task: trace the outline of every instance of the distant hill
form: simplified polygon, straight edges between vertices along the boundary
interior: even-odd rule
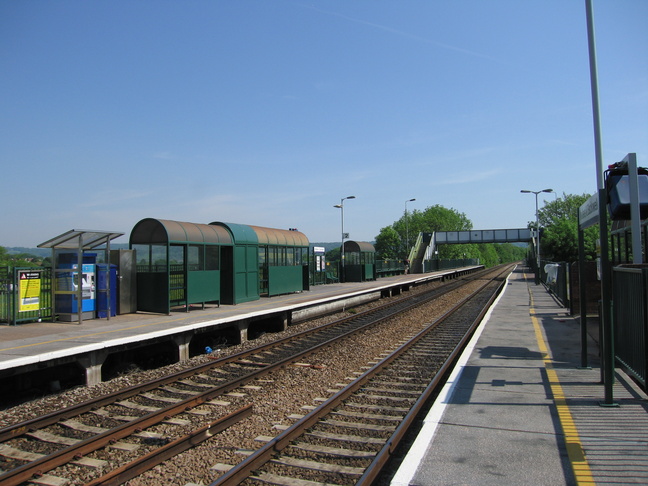
[[[5,247],[9,255],[22,254],[29,254],[43,258],[51,256],[51,249],[47,248],[43,248],[13,247]],[[128,249],[128,244],[122,244],[111,244],[111,249]]]
[[[15,247],[6,247],[7,252],[9,255],[24,254],[29,254],[40,257],[44,258],[50,256],[51,256],[51,249],[39,248]]]

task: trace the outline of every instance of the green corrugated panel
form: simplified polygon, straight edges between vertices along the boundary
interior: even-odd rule
[[[247,225],[233,223],[213,222],[210,225],[223,227],[227,229],[232,236],[234,244],[238,245],[245,244],[251,244],[255,245],[259,243],[258,236],[252,227]]]

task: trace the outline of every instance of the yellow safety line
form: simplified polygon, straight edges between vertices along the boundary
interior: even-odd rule
[[[550,356],[544,339],[539,321],[535,314],[534,302],[533,295],[529,286],[530,306],[530,312],[539,349],[542,355],[547,375],[554,399],[562,429],[564,434],[565,445],[575,478],[577,485],[592,485],[596,484],[594,480],[588,463],[585,456],[576,426],[566,401],[564,393]]]

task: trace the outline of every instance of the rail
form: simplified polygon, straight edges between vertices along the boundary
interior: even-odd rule
[[[373,309],[260,347],[223,358],[159,379],[68,408],[63,411],[40,417],[0,430],[0,442],[5,442],[34,431],[91,411],[98,415],[97,409],[116,403],[121,405],[128,398],[139,394],[148,397],[150,391],[161,392],[175,382],[185,383],[213,368],[226,371],[231,374],[226,381],[214,385],[193,383],[199,390],[191,393],[192,397],[182,400],[176,400],[171,404],[145,414],[109,431],[104,432],[70,446],[65,447],[48,456],[16,468],[0,475],[0,483],[4,485],[16,485],[28,480],[37,473],[41,474],[107,445],[119,437],[125,437],[205,403],[214,398],[231,391],[274,370],[295,362],[323,347],[352,334],[368,328],[397,314],[435,298],[458,287],[461,283],[457,279],[444,286],[434,289],[424,297],[418,295],[417,302],[395,301]],[[482,272],[477,272],[470,277],[476,279],[481,278]],[[315,336],[318,342],[313,343]]]
[[[453,364],[503,285],[503,281],[497,282],[487,281],[468,298],[370,369],[281,434],[268,442],[253,454],[231,469],[209,486],[235,486],[249,478],[276,484],[299,484],[298,479],[306,479],[307,473],[303,470],[314,470],[317,477],[329,475],[344,476],[346,482],[354,477],[361,476],[355,484],[370,485],[376,479],[421,410],[440,384],[446,372]],[[393,420],[394,407],[382,407],[375,404],[363,406],[359,395],[366,394],[366,388],[388,370],[395,376],[405,376],[402,370],[410,366],[412,355],[417,363],[430,363],[431,350],[438,344],[438,331],[445,332],[443,325],[452,330],[458,324],[451,319],[481,296],[479,312],[471,317],[469,324],[461,330],[460,337],[454,341],[441,366],[435,368],[424,390],[377,454],[371,454],[370,448],[359,451],[350,447],[309,447],[299,442],[307,434],[314,435],[322,424],[343,427],[363,428],[361,424],[345,422],[332,422],[331,414],[345,415],[344,406],[353,396],[355,408],[371,410],[372,414],[364,414],[368,421],[365,430],[389,430],[389,426],[375,425],[378,420]],[[365,468],[334,463],[331,456],[343,456],[342,464],[347,458],[373,456],[370,465]],[[316,456],[327,455],[329,460],[321,461],[298,458],[282,453],[289,448],[297,448],[301,452],[311,450]],[[407,395],[407,390],[390,389],[389,383],[380,392],[382,397],[372,396],[372,404],[387,395]],[[339,434],[334,440],[361,441],[357,436],[345,436]],[[359,422],[362,414],[346,414]],[[302,468],[295,478],[289,473],[296,468]],[[403,361],[407,363],[400,371],[392,372]],[[512,269],[509,265],[495,280]],[[489,289],[487,299],[483,298],[485,289]],[[269,472],[266,467],[271,461],[273,466]],[[467,317],[461,316],[458,321],[464,322]],[[400,403],[407,402],[399,396]],[[323,433],[317,437],[325,437]],[[334,438],[332,434],[326,438]],[[368,436],[366,442],[370,443]]]

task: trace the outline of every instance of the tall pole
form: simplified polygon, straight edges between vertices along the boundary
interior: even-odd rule
[[[596,171],[598,194],[599,218],[599,230],[601,273],[601,301],[602,313],[600,321],[603,336],[601,353],[603,370],[604,392],[605,397],[602,406],[615,406],[613,399],[614,367],[614,354],[611,303],[611,270],[609,258],[607,218],[606,210],[607,198],[604,179],[598,91],[597,69],[592,0],[586,0],[586,10],[592,103],[596,166]]]
[[[340,275],[339,279],[341,283],[345,281],[345,265],[344,242],[345,238],[344,225],[344,200],[349,199],[355,199],[355,196],[349,196],[342,199],[339,205],[334,205],[334,207],[341,209],[341,261],[340,268],[341,268]]]
[[[539,213],[538,202],[538,194],[543,193],[552,193],[554,189],[546,189],[539,191],[521,190],[520,193],[531,193],[535,195],[535,204],[536,226],[536,261],[537,266],[536,268],[535,283],[537,286],[540,282],[540,269],[541,261],[540,238]]]
[[[405,209],[406,229],[406,252],[408,251],[409,247],[409,226],[408,222],[409,222],[408,216],[407,205],[408,202],[412,202],[416,200],[417,199],[413,198],[406,201],[405,202]]]

